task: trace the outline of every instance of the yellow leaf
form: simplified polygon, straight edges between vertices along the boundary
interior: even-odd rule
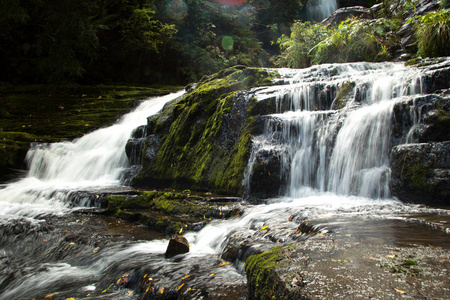
[[[180,228],[179,233],[180,235],[182,233],[183,229],[184,228]]]
[[[325,235],[321,233],[316,235],[318,237],[323,237]]]
[[[401,294],[406,294],[406,291],[400,290],[395,288],[395,291]]]
[[[113,284],[110,285],[110,286],[101,292],[102,293],[104,293],[110,289]]]
[[[221,266],[229,264],[229,262],[223,262],[218,265]]]
[[[186,276],[182,277],[182,279],[185,279],[191,276],[189,275],[184,275]]]
[[[207,276],[213,277],[211,276],[215,276],[215,273],[212,273]]]
[[[43,297],[46,299],[52,298],[54,296],[59,294],[57,291],[56,293],[50,294],[49,294]]]
[[[164,288],[162,288],[156,293],[163,294],[164,292]]]
[[[67,298],[64,300],[77,300],[73,297],[69,297],[71,298]]]
[[[71,242],[70,245],[74,245],[75,243],[76,242]]]
[[[133,294],[133,291],[128,291],[127,290],[128,294]]]
[[[396,257],[395,255],[389,255],[385,256],[388,258],[392,258],[392,259]]]
[[[149,274],[146,274],[142,277],[145,279],[148,275]]]
[[[192,291],[196,291],[196,289],[190,288],[189,289],[188,287],[187,292]]]
[[[184,283],[180,285],[177,290],[179,291],[184,285]]]
[[[259,230],[262,231],[268,229],[268,226],[264,226]]]
[[[117,285],[121,282],[121,278],[119,278],[116,283]]]

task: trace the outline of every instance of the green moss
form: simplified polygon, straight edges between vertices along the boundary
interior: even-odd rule
[[[436,185],[427,181],[427,179],[431,177],[432,171],[429,166],[420,164],[405,167],[405,178],[411,182],[411,186],[416,189],[422,192],[432,193],[435,189]]]
[[[233,118],[229,116],[235,100],[236,92],[256,86],[271,84],[273,75],[266,70],[236,66],[224,70],[214,75],[202,78],[195,90],[190,93],[174,105],[170,116],[165,116],[173,121],[167,134],[163,135],[161,144],[155,161],[151,164],[144,159],[144,168],[135,181],[133,185],[145,185],[145,182],[156,182],[177,188],[207,189],[222,193],[235,194],[242,192],[242,181],[250,138],[248,134],[239,134],[237,141],[219,140],[223,133],[223,121],[225,117]],[[244,111],[239,113],[248,114]]]
[[[345,98],[347,98],[353,91],[354,83],[348,82],[346,82],[342,84],[341,88],[337,94],[335,101],[335,106],[337,109],[341,109],[345,107],[346,103]]]
[[[270,251],[248,257],[245,264],[245,268],[247,277],[250,295],[250,298],[255,299],[276,299],[276,295],[277,285],[279,284],[274,275],[275,268],[281,263],[284,252],[283,248],[279,247],[275,247]]]

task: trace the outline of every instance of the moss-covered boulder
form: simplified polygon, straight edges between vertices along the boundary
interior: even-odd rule
[[[254,98],[253,100],[246,91],[256,86],[270,85],[275,74],[266,70],[237,66],[222,71],[212,76],[203,78],[189,94],[165,107],[160,115],[149,119],[147,133],[148,135],[143,152],[143,169],[132,182],[133,187],[158,188],[170,187],[180,189],[189,188],[197,190],[206,190],[224,194],[242,195],[244,174],[247,165],[250,148],[251,138],[254,128],[255,116],[259,115],[261,109]]]
[[[403,201],[431,205],[437,205],[446,206],[450,205],[450,141],[439,143],[431,143],[411,144],[401,145],[393,148],[390,159],[391,163],[392,177],[391,181],[393,194]]]
[[[119,217],[125,220],[141,224],[155,230],[169,235],[179,233],[183,231],[190,230],[198,231],[206,225],[211,219],[226,219],[238,216],[242,213],[242,207],[239,203],[234,203],[235,199],[219,198],[206,196],[194,195],[187,190],[183,192],[173,192],[155,191],[142,191],[137,194],[119,195],[110,195],[105,197],[102,206],[106,208],[105,214],[115,217]],[[217,203],[216,199],[221,201]]]

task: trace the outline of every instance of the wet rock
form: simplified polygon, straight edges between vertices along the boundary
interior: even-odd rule
[[[393,148],[390,158],[390,167],[392,171],[391,183],[393,195],[405,202],[419,203],[429,205],[439,205],[446,206],[450,205],[450,141],[439,143],[433,143],[411,144],[400,145]]]
[[[322,21],[322,24],[327,25],[338,25],[343,21],[351,18],[368,19],[373,19],[371,10],[367,8],[360,6],[356,6],[352,7],[349,7],[341,8],[337,10],[329,17]]]
[[[165,256],[166,258],[170,258],[180,254],[188,253],[189,251],[189,244],[186,238],[180,235],[173,235],[170,240],[166,251]]]
[[[278,196],[283,190],[286,184],[286,179],[281,172],[281,155],[276,151],[271,151],[263,149],[257,153],[254,162],[251,167],[252,173],[250,180],[250,193],[253,198],[265,199]]]

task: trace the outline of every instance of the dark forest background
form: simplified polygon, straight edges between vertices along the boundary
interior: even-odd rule
[[[226,5],[210,0],[175,0],[169,1],[141,0],[0,0],[0,80],[4,82],[21,83],[73,82],[91,84],[116,82],[141,83],[182,83],[199,80],[202,75],[213,73],[224,67],[239,64],[255,66],[272,66],[271,58],[280,51],[276,42],[284,34],[289,36],[291,24],[304,13],[304,0],[250,0],[240,5]]]

